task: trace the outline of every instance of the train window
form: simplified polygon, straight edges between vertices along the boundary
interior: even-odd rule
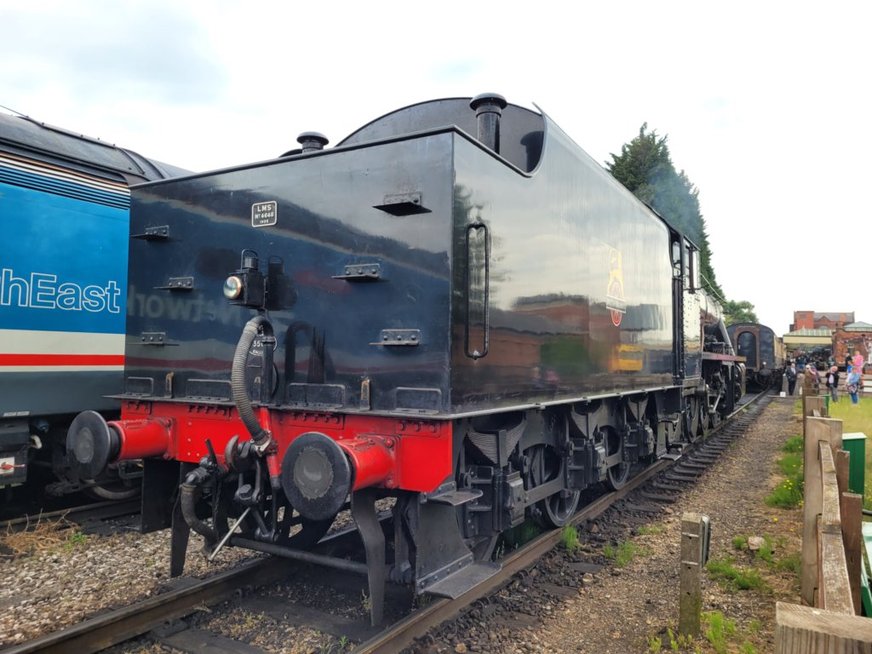
[[[684,250],[685,272],[685,287],[689,290],[694,290],[693,283],[693,273],[692,266],[693,262],[692,257],[692,247],[688,241],[684,241]]]
[[[681,277],[682,273],[682,261],[681,244],[677,241],[672,241],[672,257],[673,277],[677,279]]]
[[[688,241],[684,241],[686,269],[685,270],[685,279],[687,290],[694,291],[700,286],[699,279],[699,257],[698,252],[694,246]]]
[[[760,329],[760,358],[762,359],[761,363],[766,363],[770,368],[774,367],[775,361],[774,359],[775,347],[774,333],[764,329]]]
[[[487,227],[482,223],[474,223],[467,227],[466,237],[467,259],[466,282],[467,316],[465,335],[465,352],[467,356],[476,359],[487,355],[489,342],[489,263],[490,247]]]
[[[737,355],[746,357],[746,367],[752,369],[756,369],[758,364],[757,359],[757,344],[755,334],[752,332],[746,331],[739,334],[736,342]]]

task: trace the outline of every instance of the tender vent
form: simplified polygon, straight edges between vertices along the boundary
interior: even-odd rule
[[[167,240],[169,239],[170,230],[168,225],[146,226],[144,233],[132,235],[131,238],[150,241]]]
[[[374,205],[375,208],[395,216],[406,216],[431,212],[431,210],[423,206],[422,195],[419,191],[410,193],[398,194],[385,196],[383,204],[379,205]]]

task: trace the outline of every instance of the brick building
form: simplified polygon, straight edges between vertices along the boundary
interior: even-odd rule
[[[791,332],[797,331],[803,329],[823,329],[836,330],[855,322],[854,316],[854,312],[825,312],[803,311],[794,311],[794,321],[789,328]]]

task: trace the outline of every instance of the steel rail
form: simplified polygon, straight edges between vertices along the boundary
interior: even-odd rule
[[[111,501],[80,505],[54,511],[31,514],[16,518],[0,521],[0,530],[7,532],[19,532],[45,521],[65,519],[75,522],[83,520],[101,520],[139,513],[141,508],[141,498],[136,498],[131,500]]]
[[[272,558],[255,561],[195,583],[188,587],[156,595],[136,604],[114,610],[22,644],[1,650],[2,654],[29,654],[35,652],[57,654],[83,654],[98,651],[140,635],[168,621],[189,615],[195,606],[209,604],[214,604],[231,595],[243,584],[265,584],[275,580],[287,562]]]

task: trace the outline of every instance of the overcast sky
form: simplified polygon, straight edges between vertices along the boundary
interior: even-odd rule
[[[39,120],[105,140],[177,166],[200,171],[271,158],[294,147],[300,131],[321,131],[335,144],[358,127],[391,110],[428,99],[498,92],[515,104],[540,107],[601,164],[636,135],[643,122],[667,138],[674,163],[698,188],[718,279],[728,298],[753,302],[759,319],[780,333],[787,332],[795,310],[854,311],[857,320],[872,322],[872,223],[868,197],[872,155],[872,2],[691,1],[461,2],[390,2],[178,0],[0,0],[0,105]]]

